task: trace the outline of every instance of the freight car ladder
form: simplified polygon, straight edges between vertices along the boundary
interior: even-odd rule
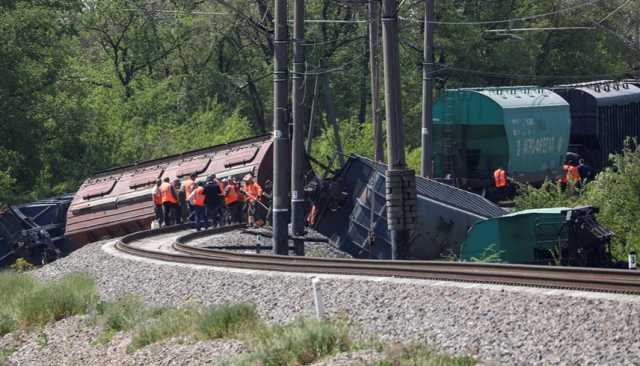
[[[443,157],[442,164],[443,162],[442,171],[445,175],[450,174],[455,177],[455,158],[456,152],[454,126],[454,95],[448,92],[445,92],[445,111],[443,125],[442,147]]]

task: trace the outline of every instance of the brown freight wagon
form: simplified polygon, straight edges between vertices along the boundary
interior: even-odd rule
[[[76,193],[67,213],[66,236],[78,247],[93,241],[120,236],[137,231],[149,229],[154,216],[154,209],[151,197],[151,193],[157,179],[167,177],[173,179],[177,177],[184,178],[193,173],[198,174],[198,180],[204,180],[208,175],[215,174],[219,177],[241,176],[250,173],[257,177],[259,183],[263,185],[272,178],[272,140],[270,134],[246,139],[149,161],[142,162],[127,166],[115,168],[100,172],[85,181]]]

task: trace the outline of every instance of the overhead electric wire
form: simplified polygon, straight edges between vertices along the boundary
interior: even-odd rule
[[[607,19],[616,13],[632,1],[630,0],[626,0],[626,1],[622,3],[622,4],[612,11],[599,21],[597,22],[600,24],[601,24]]]
[[[512,18],[495,20],[481,21],[433,21],[429,24],[452,25],[490,25],[504,23],[511,23],[519,21],[527,21],[550,16],[590,6],[595,4],[597,0],[588,0],[583,3],[576,5],[560,9],[555,11],[532,15]],[[417,23],[424,23],[424,20],[416,20],[404,17],[400,17],[401,20]]]

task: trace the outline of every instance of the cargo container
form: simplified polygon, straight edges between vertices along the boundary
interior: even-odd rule
[[[571,134],[569,150],[580,155],[597,172],[609,165],[609,155],[623,151],[624,142],[627,137],[638,138],[640,134],[640,88],[628,82],[599,81],[586,83],[557,86],[552,89],[563,97],[570,104],[571,112]]]
[[[436,177],[445,178],[454,178],[458,187],[478,191],[493,185],[493,172],[499,167],[506,169],[510,177],[519,181],[531,183],[541,182],[547,177],[555,177],[562,174],[562,165],[569,141],[570,123],[569,104],[557,94],[549,90],[536,87],[505,87],[499,88],[446,90],[434,106],[434,172]]]

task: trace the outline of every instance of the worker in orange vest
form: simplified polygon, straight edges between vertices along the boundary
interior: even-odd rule
[[[206,198],[205,194],[204,183],[199,182],[196,188],[192,190],[192,191],[188,198],[189,202],[191,202],[194,211],[195,217],[195,227],[197,231],[200,231],[203,225],[205,230],[208,228],[208,220],[206,212],[205,199]]]
[[[236,181],[232,179],[227,181],[224,192],[225,200],[225,205],[229,213],[230,223],[240,223],[242,219],[242,199],[240,191]]]
[[[256,224],[256,208],[257,202],[261,199],[263,192],[262,188],[256,181],[255,183],[252,174],[248,174],[243,178],[244,182],[243,190],[246,198],[245,208],[247,213],[247,223],[249,227],[254,227]]]
[[[494,172],[493,177],[494,175],[494,182],[495,186],[496,196],[495,200],[498,201],[505,199],[507,197],[508,189],[508,180],[507,173],[502,167],[498,167]]]
[[[194,210],[193,205],[188,198],[191,196],[192,191],[196,188],[196,184],[195,179],[196,181],[197,175],[192,173],[189,177],[182,182],[182,188],[184,192],[185,197],[187,198],[187,202],[188,212],[187,220],[193,222],[195,219],[195,214]]]
[[[162,185],[162,180],[158,179],[156,182],[156,185],[153,190],[152,195],[154,206],[155,219],[158,223],[158,226],[161,227],[164,223],[164,218],[162,200],[162,195],[160,189],[161,183]]]
[[[178,205],[177,193],[174,188],[170,181],[169,177],[165,177],[163,182],[160,186],[161,198],[163,208],[164,216],[164,222],[165,226],[172,225],[174,221],[173,220],[173,216],[176,211],[175,207]]]
[[[567,162],[563,166],[563,170],[564,174],[561,178],[560,181],[562,188],[565,189],[569,184],[574,185],[579,182],[580,182],[581,178],[577,167],[572,165]]]

